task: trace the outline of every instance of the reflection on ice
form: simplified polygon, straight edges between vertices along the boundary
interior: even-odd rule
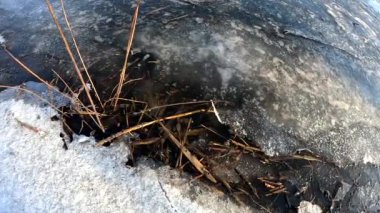
[[[380,13],[380,1],[378,0],[368,0],[368,4],[376,11],[379,13]]]

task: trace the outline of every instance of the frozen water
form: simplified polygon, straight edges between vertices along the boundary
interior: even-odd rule
[[[378,0],[368,0],[368,4],[376,11],[379,13],[380,13],[380,1]]]

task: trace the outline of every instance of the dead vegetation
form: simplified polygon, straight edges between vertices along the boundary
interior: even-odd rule
[[[292,170],[294,165],[304,166],[315,162],[319,163],[323,162],[321,158],[310,153],[297,153],[293,155],[274,158],[266,155],[254,141],[249,141],[238,136],[232,128],[222,123],[218,110],[218,105],[226,103],[215,101],[196,101],[180,102],[172,101],[168,91],[164,94],[159,94],[146,100],[139,100],[127,91],[131,91],[135,82],[143,81],[144,78],[133,79],[128,77],[128,69],[139,12],[140,1],[138,1],[133,17],[127,41],[125,60],[114,88],[107,94],[109,98],[105,99],[99,95],[97,86],[93,81],[81,54],[79,45],[76,40],[66,12],[63,0],[60,1],[67,29],[71,36],[67,37],[50,1],[46,0],[46,4],[73,65],[79,85],[69,85],[65,79],[53,71],[68,93],[61,92],[51,83],[43,79],[15,56],[4,45],[3,49],[14,61],[50,89],[58,92],[72,101],[72,105],[67,107],[59,108],[32,92],[22,88],[17,89],[33,94],[59,111],[67,133],[72,134],[84,134],[94,136],[98,141],[97,146],[107,146],[113,143],[126,143],[130,148],[132,155],[128,165],[135,165],[137,157],[144,155],[156,159],[181,171],[185,171],[194,175],[194,179],[203,178],[216,187],[221,188],[233,197],[240,203],[249,203],[267,212],[271,211],[274,200],[281,196],[287,201],[282,205],[295,208],[297,201],[289,201],[289,197],[294,197],[296,193],[305,193],[297,189],[295,192],[286,176],[280,175],[280,170]],[[244,171],[244,164],[251,164],[260,169],[267,169],[268,172]],[[28,124],[19,121],[20,125],[33,131],[39,132]],[[75,48],[73,51],[71,42]]]

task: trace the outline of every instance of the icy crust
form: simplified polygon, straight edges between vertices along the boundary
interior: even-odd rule
[[[377,142],[380,137],[378,92],[380,87],[379,80],[379,64],[370,58],[380,56],[376,46],[379,29],[373,25],[374,14],[368,13],[364,5],[359,11],[344,3],[315,3],[315,4],[271,1],[263,8],[268,11],[255,14],[255,1],[244,1],[250,15],[232,16],[222,22],[213,22],[211,18],[220,17],[219,11],[229,14],[235,6],[240,11],[245,11],[237,4],[227,8],[214,5],[205,14],[201,10],[175,24],[165,24],[155,23],[152,28],[148,23],[138,34],[136,40],[142,48],[159,56],[165,73],[176,81],[187,80],[179,87],[185,87],[193,82],[200,87],[204,96],[212,98],[218,97],[230,102],[241,103],[241,106],[228,111],[220,110],[222,118],[241,133],[246,135],[259,143],[268,155],[285,155],[301,149],[308,149],[343,167],[354,162],[380,164],[380,147]],[[359,30],[352,26],[352,22],[357,23]],[[304,7],[308,10],[301,10],[297,7]]]
[[[51,121],[51,117],[58,113],[48,106],[43,106],[34,99],[34,104],[30,96],[27,102],[13,89],[0,92],[0,212],[112,212],[246,212],[251,211],[251,209],[236,206],[233,202],[220,193],[219,194],[196,183],[189,183],[191,179],[187,177],[180,177],[178,173],[168,167],[159,166],[148,160],[141,160],[136,168],[128,168],[125,164],[129,151],[124,144],[118,143],[108,148],[100,148],[94,147],[94,140],[83,136],[76,136],[74,141],[68,145],[68,150],[63,149],[63,141],[60,135],[62,131],[62,124],[58,121]],[[9,98],[13,93],[14,99]]]

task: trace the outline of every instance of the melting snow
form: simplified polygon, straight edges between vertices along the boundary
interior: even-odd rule
[[[60,136],[63,124],[50,118],[57,113],[53,109],[38,102],[31,97],[24,99],[22,92],[8,89],[0,93],[0,212],[147,212],[246,212],[251,210],[247,208],[239,207],[223,195],[213,192],[205,187],[200,187],[198,182],[189,183],[190,179],[186,177],[182,177],[175,171],[163,166],[157,166],[154,162],[147,160],[141,160],[136,168],[129,168],[125,165],[126,157],[129,152],[127,146],[122,143],[117,143],[107,148],[100,148],[94,147],[94,140],[83,136],[76,136],[76,140],[68,145],[68,151],[63,148],[63,142]],[[42,135],[35,131],[42,131]]]
[[[307,201],[302,201],[300,204],[299,209],[298,207],[298,212],[301,213],[321,213],[323,212],[321,208],[319,206]]]

